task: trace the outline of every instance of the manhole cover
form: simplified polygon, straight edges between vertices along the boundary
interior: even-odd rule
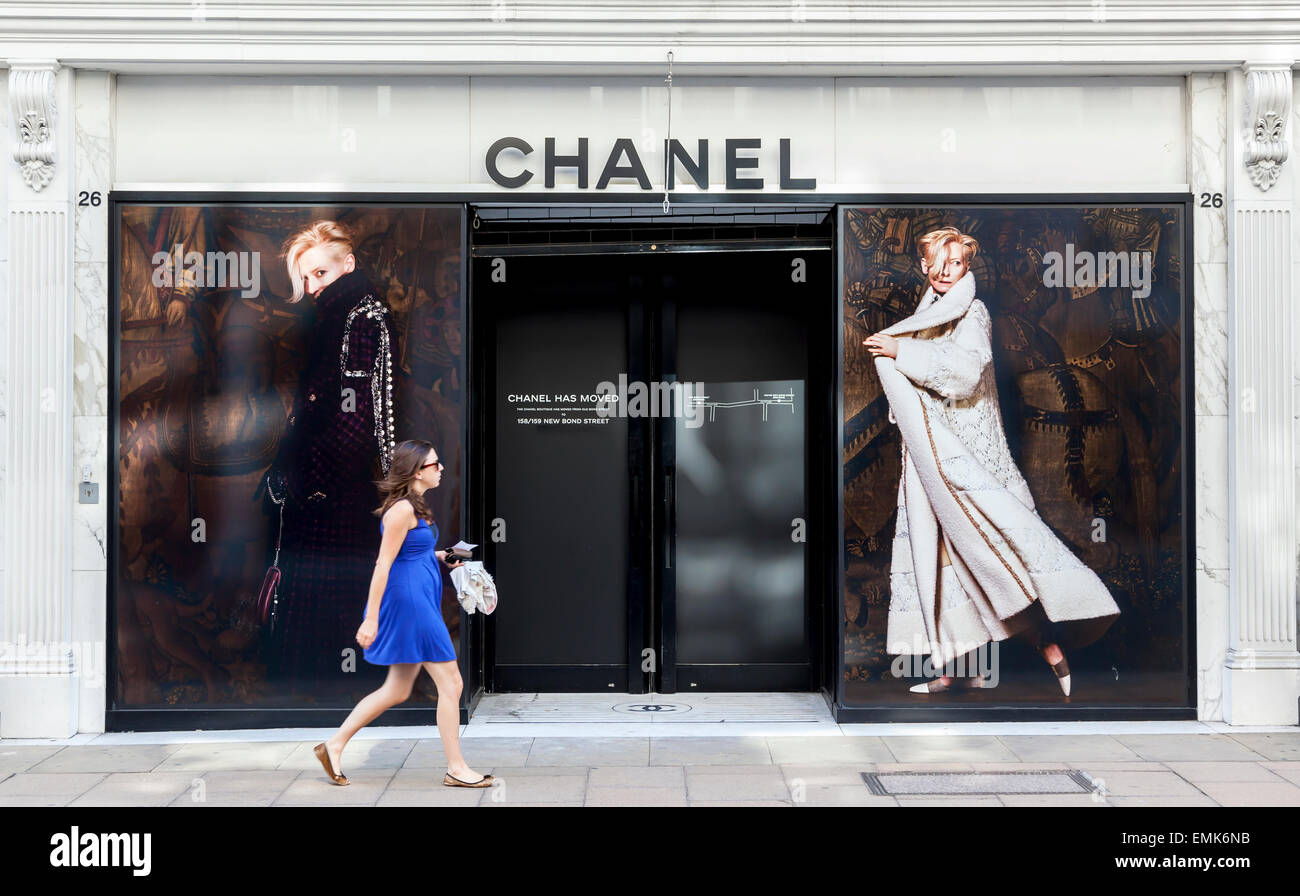
[[[1069,770],[1042,771],[959,773],[904,772],[884,773],[861,773],[871,793],[879,795],[1054,794],[1088,793],[1094,790],[1094,783],[1082,772]]]
[[[689,705],[681,704],[656,702],[652,703],[631,703],[619,704],[613,707],[614,711],[633,714],[646,714],[646,715],[689,712],[691,708]]]

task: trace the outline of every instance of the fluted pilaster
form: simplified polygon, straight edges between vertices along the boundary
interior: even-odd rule
[[[5,581],[0,602],[0,737],[66,736],[75,732],[76,703],[70,623],[71,523],[75,489],[72,474],[73,184],[65,161],[72,157],[70,128],[58,119],[58,111],[71,109],[72,73],[51,62],[9,61],[9,108],[13,116],[6,213],[9,244],[9,324],[2,356],[8,380],[7,477],[3,512]]]
[[[1286,153],[1291,75],[1290,66],[1246,66],[1230,80],[1230,106],[1235,110],[1229,185],[1229,387],[1231,507],[1231,548],[1230,644],[1225,663],[1225,720],[1235,724],[1297,724],[1300,692],[1300,657],[1296,645],[1296,540],[1297,532],[1293,379],[1296,361],[1293,280],[1292,193],[1295,181]]]

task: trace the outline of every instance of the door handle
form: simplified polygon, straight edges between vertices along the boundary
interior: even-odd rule
[[[666,569],[673,567],[675,548],[675,468],[669,465],[665,468],[664,489],[664,556]]]

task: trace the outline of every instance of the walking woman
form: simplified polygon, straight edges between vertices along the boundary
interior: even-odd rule
[[[442,578],[440,564],[454,569],[462,564],[447,562],[446,552],[435,550],[438,531],[422,495],[440,484],[443,467],[431,443],[414,439],[396,445],[386,478],[379,485],[383,504],[374,512],[381,517],[382,540],[370,585],[369,597],[356,639],[369,663],[389,666],[385,684],[361,700],[332,738],[313,749],[333,784],[349,784],[341,769],[341,756],[346,745],[358,731],[388,709],[408,699],[421,667],[427,670],[438,689],[437,723],[448,766],[443,785],[459,787],[491,787],[492,775],[479,775],[466,764],[459,747],[459,701],[463,687],[452,643],[441,613]]]
[[[890,654],[929,654],[935,670],[988,643],[1019,635],[1050,665],[1064,696],[1071,694],[1070,671],[1061,647],[1086,645],[1102,635],[1120,611],[1102,581],[1061,542],[1036,512],[1033,497],[1011,454],[1002,425],[992,358],[991,319],[983,303],[975,298],[975,278],[969,269],[979,243],[951,226],[920,237],[921,269],[930,284],[912,316],[866,339],[903,441],[903,472],[898,491],[898,514],[892,554],[886,648]],[[961,680],[941,673],[938,678],[911,688],[916,693],[937,693],[953,687],[987,687],[991,683],[979,676]]]

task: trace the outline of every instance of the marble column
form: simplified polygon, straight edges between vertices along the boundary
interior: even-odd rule
[[[1224,719],[1231,724],[1296,724],[1300,717],[1300,654],[1297,650],[1296,591],[1296,484],[1294,418],[1295,315],[1292,279],[1294,162],[1288,160],[1289,117],[1292,89],[1291,64],[1248,64],[1229,74],[1228,276],[1229,298],[1229,379],[1230,575],[1229,646],[1223,668]]]
[[[64,737],[76,732],[77,703],[76,668],[70,616],[72,516],[77,491],[72,474],[73,422],[73,227],[74,197],[72,117],[73,72],[50,60],[10,60],[8,82],[10,121],[7,184],[8,273],[6,342],[2,358],[7,378],[6,485],[1,525],[4,532],[4,583],[0,606],[0,737]]]
[[[1223,673],[1229,638],[1229,606],[1228,369],[1228,312],[1226,207],[1198,200],[1193,209],[1194,259],[1194,320],[1196,571],[1196,687],[1199,720],[1223,721]],[[1225,194],[1228,163],[1227,136],[1227,77],[1221,72],[1191,74],[1188,79],[1189,145],[1189,183],[1194,196]]]
[[[75,195],[87,194],[86,204],[76,204],[74,267],[73,463],[71,473],[78,482],[88,469],[91,481],[100,487],[97,503],[73,504],[71,627],[73,641],[78,647],[79,710],[78,729],[79,733],[103,732],[105,723],[107,641],[106,552],[109,507],[108,476],[108,300],[109,223],[107,197],[112,181],[112,102],[116,77],[107,71],[75,71]]]

